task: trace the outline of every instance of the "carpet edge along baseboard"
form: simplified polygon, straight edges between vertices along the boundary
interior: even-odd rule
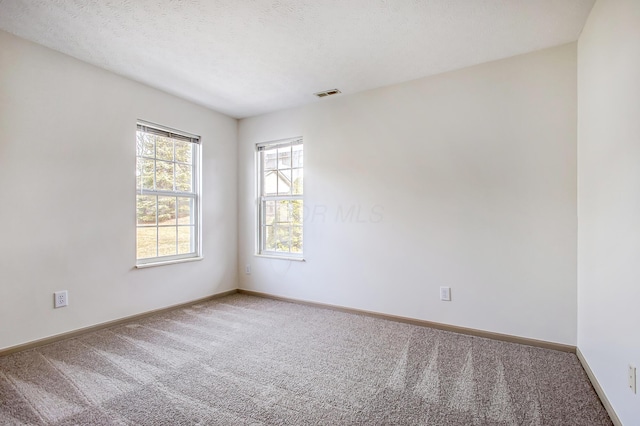
[[[120,325],[131,321],[138,320],[160,313],[189,306],[195,304],[223,297],[237,293],[237,289],[230,290],[170,306],[156,309],[101,323],[81,328],[28,342],[5,348],[0,350],[0,357],[14,353],[50,344],[59,341],[76,337],[87,333]]]
[[[576,346],[534,339],[511,335],[457,326],[417,319],[346,307],[279,296],[251,290],[242,289],[238,289],[238,293],[288,302],[302,304],[315,307],[335,310],[348,313],[358,314],[421,326],[468,335],[521,344],[576,354]]]
[[[58,341],[75,337],[86,333],[119,325],[131,321],[136,320],[160,313],[237,293],[266,298],[344,312],[363,315],[437,329],[468,335],[521,344],[572,353],[576,353],[576,346],[516,336],[457,326],[417,319],[346,307],[298,299],[279,296],[251,290],[239,289],[230,290],[187,302],[169,306],[86,327],[13,346],[0,350],[0,356],[5,356],[17,352],[53,343]]]

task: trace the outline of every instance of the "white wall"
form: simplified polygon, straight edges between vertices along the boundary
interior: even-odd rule
[[[0,250],[0,349],[56,334],[236,288],[237,278],[236,213],[237,121],[233,119],[7,34],[0,31]],[[201,135],[203,147],[203,213],[204,261],[135,270],[135,135],[137,119],[143,119]],[[53,291],[62,289],[69,290],[70,307],[53,310]]]
[[[309,106],[242,120],[239,126],[239,259],[241,288],[309,300],[568,344],[576,344],[576,44],[571,44],[350,96],[324,99]],[[255,143],[302,135],[305,143],[305,263],[255,257],[255,192],[254,149]],[[443,285],[452,286],[453,302],[440,302],[438,287]],[[252,275],[244,275],[244,264],[252,264]]]
[[[624,425],[640,425],[640,394],[634,395],[627,387],[627,368],[630,363],[640,368],[640,181],[640,2],[636,0],[597,0],[579,40],[578,51],[578,196],[579,218],[578,253],[578,346]]]

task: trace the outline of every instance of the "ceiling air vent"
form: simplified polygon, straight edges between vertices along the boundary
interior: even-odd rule
[[[314,94],[318,97],[321,98],[333,95],[340,94],[341,92],[340,90],[336,89],[330,89],[332,90],[328,90],[316,93]]]

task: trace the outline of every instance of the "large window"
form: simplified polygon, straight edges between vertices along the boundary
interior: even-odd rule
[[[259,254],[287,257],[302,257],[303,251],[303,146],[301,137],[288,140],[258,144],[259,208],[258,240]]]
[[[148,123],[138,122],[136,140],[137,156],[137,202],[137,265],[200,257],[199,196],[199,137]]]

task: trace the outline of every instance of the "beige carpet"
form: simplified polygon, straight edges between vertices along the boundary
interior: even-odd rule
[[[608,425],[612,424],[592,388],[575,355],[446,332],[406,324],[242,295],[235,295],[46,346],[0,358],[0,425],[15,425],[327,425]]]

